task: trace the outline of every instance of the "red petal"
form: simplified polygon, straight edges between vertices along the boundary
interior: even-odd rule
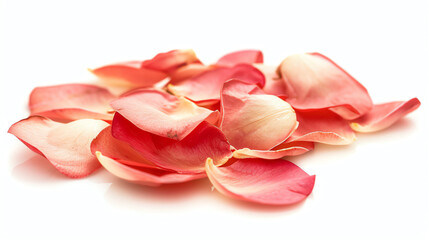
[[[206,177],[205,173],[195,174],[182,174],[155,169],[140,167],[132,167],[121,163],[112,159],[112,158],[105,156],[100,152],[96,152],[96,155],[99,161],[103,166],[106,169],[114,175],[125,180],[133,182],[144,185],[153,186],[158,186],[162,184],[180,183],[202,178]]]
[[[286,96],[286,85],[282,78],[277,74],[276,67],[272,66],[269,66],[261,64],[254,64],[253,66],[255,67],[263,73],[265,77],[266,83],[265,81],[265,86],[263,87],[263,91],[268,94],[270,94],[278,96]]]
[[[109,102],[116,98],[110,92],[103,88],[92,85],[82,84],[63,84],[65,85],[60,85],[44,87],[38,87],[34,89],[30,95],[29,106],[32,115],[38,115],[50,118],[56,121],[65,122],[86,118],[108,120],[112,119],[113,115],[109,113],[110,109]]]
[[[56,122],[40,116],[33,116],[20,121],[11,126],[8,132],[14,135],[31,149],[36,152],[47,158],[60,172],[69,177],[76,178],[87,176],[101,166],[92,154],[90,150],[90,143],[97,135],[101,130],[109,125],[105,122],[100,120],[86,119],[79,120],[65,124]]]
[[[369,112],[363,116],[357,119],[353,120],[351,126],[355,131],[362,132],[372,132],[381,130],[386,128],[390,126],[409,113],[413,112],[415,110],[419,107],[421,103],[416,97],[407,101],[400,101],[374,105],[373,109]]]
[[[114,138],[111,133],[111,127],[109,126],[100,132],[98,136],[92,141],[91,146],[91,152],[95,155],[96,151],[101,152],[106,156],[127,165],[150,168],[160,168],[154,164],[141,156],[140,153],[135,150],[127,143]]]
[[[220,58],[216,64],[216,65],[223,66],[229,66],[231,67],[237,65],[235,64],[246,63],[250,64],[257,63],[263,63],[263,53],[259,50],[241,50],[243,51],[238,51],[227,54]]]
[[[265,77],[261,72],[252,66],[247,64],[240,64],[233,67],[221,67],[211,70],[205,72],[192,78],[187,81],[182,82],[177,85],[169,85],[168,90],[178,96],[185,96],[194,101],[220,100],[220,92],[225,81],[232,79],[238,79],[249,83],[256,84],[262,88],[265,84]]]
[[[297,121],[299,122],[299,126],[289,139],[287,139],[287,142],[298,141],[305,141],[316,142],[335,145],[346,145],[352,143],[356,138],[354,133],[346,121],[339,116],[333,113],[328,110],[320,110],[314,111],[304,112],[296,111]]]
[[[217,190],[223,194],[237,199],[265,204],[280,205],[294,204],[303,200],[312,192],[315,180],[315,176],[310,176],[297,166],[288,161],[282,160],[273,160],[269,161],[258,159],[240,159],[228,166],[224,167],[217,167],[213,164],[211,159],[208,159],[206,165],[206,173],[212,183]]]
[[[145,87],[151,86],[167,77],[167,74],[163,73],[163,72],[141,67],[142,63],[141,61],[132,61],[128,62],[125,62],[114,64],[104,66],[90,71],[98,77],[109,82],[109,84],[117,85],[130,84],[134,86]]]
[[[245,158],[252,158],[273,159],[277,159],[282,158],[288,156],[295,156],[303,154],[314,149],[314,142],[292,142],[290,143],[283,143],[277,146],[271,150],[254,150],[246,148],[237,150],[233,152],[233,157],[238,159]]]
[[[333,108],[336,113],[347,119],[352,119],[364,114],[370,110],[372,106],[372,101],[366,89],[362,85],[330,59],[318,53],[312,53],[308,54],[298,54],[287,57],[281,64],[278,70],[285,81],[288,99],[287,100],[294,108],[303,110]]]
[[[294,131],[297,125],[295,113],[291,106],[286,102],[275,96],[266,94],[259,88],[255,85],[246,83],[236,80],[232,80],[225,83],[222,92],[221,108],[222,116],[221,128],[231,144],[233,146],[238,149],[243,148],[247,148],[259,150],[268,150],[281,143]]]
[[[220,130],[204,121],[199,125],[187,136],[183,140],[179,141],[151,134],[138,128],[119,114],[115,114],[112,126],[112,135],[116,138],[127,143],[141,154],[143,158],[163,168],[183,173],[199,173],[204,171],[204,165],[207,157],[213,158],[216,165],[224,164],[232,155],[229,144]]]
[[[214,112],[196,105],[190,101],[184,98],[179,98],[157,90],[147,89],[132,92],[111,103],[114,109],[134,124],[141,129],[154,134],[165,137],[180,140],[186,136],[196,127],[205,120],[211,123],[216,123],[219,116],[219,112]]]
[[[144,61],[141,65],[142,68],[145,68],[163,72],[170,73],[178,68],[188,64],[195,63],[201,63],[196,56],[195,52],[191,49],[187,49],[185,50],[174,50],[167,52],[158,54],[152,59]]]
[[[204,72],[213,68],[214,67],[204,65],[202,64],[195,63],[193,64],[189,64],[179,68],[175,71],[170,74],[170,84],[174,85],[185,80],[187,80]]]

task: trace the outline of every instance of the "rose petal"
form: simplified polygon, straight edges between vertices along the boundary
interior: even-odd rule
[[[107,170],[114,175],[125,180],[133,182],[144,185],[153,186],[158,186],[164,184],[180,183],[202,178],[206,177],[205,173],[195,174],[181,174],[157,169],[140,167],[134,167],[126,165],[112,159],[112,158],[105,156],[100,152],[96,151],[96,155],[99,161],[103,166]]]
[[[227,54],[220,58],[216,64],[216,65],[223,66],[227,66],[231,67],[237,65],[235,64],[246,63],[250,64],[257,63],[263,63],[263,53],[259,50],[241,50],[243,51],[238,51]]]
[[[214,68],[211,66],[207,66],[202,64],[194,63],[193,64],[189,64],[179,68],[175,71],[173,71],[170,75],[170,84],[174,85],[185,80],[187,80],[193,77],[203,73]]]
[[[277,159],[282,158],[288,156],[295,156],[303,154],[314,149],[314,142],[292,142],[290,143],[283,143],[277,146],[271,150],[254,150],[246,148],[240,149],[233,152],[233,157],[238,159],[247,158],[252,158],[273,159]]]
[[[312,111],[306,112],[296,111],[297,120],[300,124],[296,130],[292,135],[286,142],[301,141],[319,142],[320,143],[336,145],[344,145],[351,144],[356,138],[354,133],[346,121],[339,116],[333,113],[328,110],[319,110],[317,111]]]
[[[315,176],[310,176],[297,166],[290,162],[285,160],[272,160],[268,161],[259,159],[240,159],[228,166],[222,167],[216,167],[213,163],[211,159],[208,159],[206,165],[206,173],[215,188],[223,194],[237,199],[265,204],[280,205],[294,204],[305,199],[312,191],[315,180]]]
[[[196,105],[190,101],[184,98],[178,98],[167,93],[151,89],[145,89],[136,91],[126,95],[111,103],[111,107],[118,112],[142,130],[161,136],[178,140],[182,139],[186,136],[203,121],[207,121],[211,123],[216,123],[219,116],[219,112],[214,112]]]
[[[141,67],[158,71],[164,72],[168,74],[174,71],[178,68],[188,64],[195,63],[200,63],[199,59],[196,56],[195,52],[191,49],[187,49],[183,50],[174,50],[167,52],[158,54],[153,58],[149,60],[142,62]]]
[[[222,115],[221,124],[221,128],[231,145],[238,149],[243,148],[247,148],[259,150],[268,150],[281,143],[294,131],[297,125],[295,113],[291,106],[286,102],[275,96],[266,94],[259,88],[255,85],[236,80],[232,80],[225,83],[222,92],[221,109]]]
[[[127,143],[141,154],[143,158],[165,169],[176,171],[180,173],[198,173],[203,172],[206,158],[209,157],[213,158],[216,165],[220,165],[226,162],[232,155],[229,144],[225,137],[219,129],[205,122],[203,122],[199,125],[188,135],[180,141],[154,135],[140,129],[134,125],[129,121],[119,114],[115,114],[112,126],[112,136]]]
[[[332,108],[338,114],[347,119],[352,119],[364,114],[370,110],[372,106],[372,101],[366,89],[356,80],[331,60],[324,56],[318,53],[311,53],[307,54],[298,54],[287,57],[281,64],[278,70],[286,84],[286,94],[288,97],[287,101],[296,109],[304,110]]]
[[[109,126],[100,132],[96,138],[92,141],[91,146],[91,152],[95,155],[96,151],[101,152],[106,156],[126,165],[130,165],[138,167],[155,168],[160,168],[153,163],[144,158],[135,150],[127,143],[114,138],[111,133],[111,127]]]
[[[132,61],[128,62],[124,62],[113,64],[108,65],[91,70],[89,70],[99,78],[106,81],[110,84],[115,85],[131,85],[137,87],[149,87],[153,85],[167,77],[167,74],[163,72],[146,68],[142,68],[141,66],[143,62],[141,61]]]
[[[14,135],[31,149],[45,157],[62,173],[67,176],[73,178],[79,178],[87,176],[100,167],[100,165],[97,160],[92,154],[90,150],[90,146],[91,142],[101,130],[109,125],[105,122],[100,120],[84,119],[71,122],[66,124],[55,122],[44,117],[38,116],[33,116],[20,121],[11,126],[8,132]]]
[[[169,85],[168,90],[177,96],[185,96],[190,99],[197,102],[202,101],[212,100],[218,101],[220,98],[220,92],[225,81],[232,79],[238,79],[250,83],[256,84],[262,88],[265,84],[265,77],[261,72],[252,66],[247,64],[239,64],[233,67],[221,67],[207,71],[188,80],[189,81],[184,81],[176,85]]]
[[[286,96],[286,85],[282,78],[278,75],[277,70],[276,72],[277,67],[264,65],[265,64],[253,64],[254,68],[255,67],[263,73],[265,77],[266,83],[265,81],[265,86],[263,87],[263,91],[268,94],[270,94],[278,96]]]
[[[357,119],[353,120],[353,123],[351,123],[351,127],[358,132],[370,132],[379,131],[388,127],[392,125],[400,119],[406,115],[412,112],[420,106],[420,102],[417,98],[413,98],[407,101],[400,101],[392,102],[381,104],[374,105],[373,109],[369,112],[363,116]]]
[[[114,115],[108,112],[111,111],[109,104],[116,97],[105,89],[97,86],[85,84],[65,84],[63,85],[59,85],[43,87],[36,87],[30,95],[29,106],[32,115],[38,115],[47,117],[57,121],[64,122],[87,118],[107,120],[111,120]]]

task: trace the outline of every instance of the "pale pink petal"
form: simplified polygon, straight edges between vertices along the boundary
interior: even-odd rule
[[[92,154],[90,150],[91,141],[96,137],[101,130],[108,126],[106,122],[99,120],[87,119],[77,120],[66,124],[55,122],[44,117],[38,116],[33,116],[20,121],[11,126],[8,132],[14,135],[31,149],[45,157],[62,173],[67,176],[73,178],[78,178],[87,176],[100,167],[100,165],[97,160]]]
[[[91,70],[89,70],[99,78],[108,82],[108,84],[115,85],[124,85],[127,87],[131,86],[136,87],[149,87],[166,78],[167,74],[163,72],[146,68],[141,67],[143,61],[132,61],[128,62],[124,62],[113,64],[108,65]]]
[[[211,159],[208,159],[206,165],[206,173],[215,188],[221,193],[227,196],[241,200],[265,204],[276,205],[285,205],[297,203],[305,199],[312,191],[315,180],[315,176],[310,176],[297,166],[289,161],[283,160],[270,160],[270,161],[259,159],[240,159],[228,166],[216,167],[213,163]]]
[[[356,138],[354,133],[347,122],[341,117],[333,113],[328,110],[320,110],[316,111],[312,111],[306,112],[296,111],[297,121],[299,122],[299,126],[289,139],[285,142],[302,141],[318,142],[320,143],[336,145],[344,145],[351,144]]]
[[[195,52],[191,49],[185,49],[183,50],[173,50],[168,52],[162,53],[157,54],[154,58],[142,62],[141,67],[144,68],[164,72],[169,74],[179,68],[188,64],[195,63],[200,63],[199,59],[196,56]]]
[[[381,130],[386,128],[390,126],[406,115],[412,112],[420,106],[420,102],[417,98],[413,98],[407,101],[400,101],[392,102],[381,104],[374,105],[373,109],[369,112],[363,116],[352,121],[351,126],[355,131],[360,132],[372,132]]]
[[[164,184],[180,183],[202,178],[206,177],[205,173],[193,174],[183,174],[150,168],[138,167],[129,166],[113,159],[107,156],[104,156],[103,153],[97,151],[96,155],[99,161],[103,166],[107,170],[114,175],[125,180],[133,182],[139,184],[151,186],[158,186]]]
[[[288,97],[287,101],[296,109],[304,110],[333,108],[331,109],[346,119],[352,119],[362,115],[369,111],[372,107],[372,101],[366,89],[356,80],[331,60],[324,56],[318,53],[311,53],[307,54],[298,54],[287,57],[279,66],[278,70],[286,84],[286,94]]]
[[[199,107],[190,101],[182,97],[178,98],[161,91],[150,89],[144,89],[135,91],[120,98],[112,102],[110,106],[142,130],[164,137],[180,140],[186,136],[203,121],[207,121],[211,123],[216,123],[219,117],[219,112],[214,112],[203,107]]]
[[[32,115],[38,115],[50,118],[56,121],[65,122],[86,118],[107,120],[111,120],[113,116],[109,103],[116,98],[107,89],[96,86],[85,84],[65,84],[63,85],[59,85],[35,88],[30,95],[29,106]]]
[[[106,156],[127,165],[150,168],[160,168],[153,163],[144,158],[140,153],[135,150],[127,143],[114,138],[111,133],[111,127],[109,126],[100,132],[96,138],[92,141],[91,146],[91,151],[95,156],[95,152],[102,152]]]
[[[255,67],[263,73],[265,77],[266,83],[265,81],[265,86],[263,87],[263,91],[268,94],[270,94],[278,96],[286,96],[286,85],[284,80],[278,75],[277,71],[277,67],[264,65],[265,64],[253,64],[254,68]]]
[[[216,64],[216,65],[223,66],[233,66],[237,64],[244,63],[252,64],[255,63],[263,63],[263,53],[259,50],[240,50],[242,51],[238,51],[227,54],[220,58]]]
[[[288,156],[295,156],[303,154],[314,149],[314,142],[292,142],[290,143],[283,143],[270,150],[254,150],[247,148],[240,149],[233,152],[233,157],[238,159],[245,158],[252,158],[273,159],[277,159],[282,158]]]
[[[221,67],[207,71],[192,78],[187,81],[184,81],[176,85],[169,85],[168,90],[177,96],[185,96],[190,99],[197,102],[201,101],[214,100],[218,101],[220,98],[220,92],[225,81],[232,79],[237,79],[249,83],[256,84],[262,88],[265,84],[265,78],[263,74],[253,66],[246,64],[239,64],[233,67]]]
[[[135,126],[129,121],[119,114],[115,114],[112,126],[112,136],[127,143],[142,155],[142,157],[160,167],[182,173],[198,173],[203,172],[206,158],[211,157],[216,165],[220,165],[226,162],[232,155],[230,146],[222,132],[216,127],[205,122],[203,122],[199,125],[188,135],[180,141],[158,136],[142,130]]]
[[[179,83],[180,82],[184,81],[210,70],[214,68],[211,66],[207,66],[202,64],[196,63],[192,63],[194,64],[189,64],[179,68],[175,71],[170,74],[170,84],[174,85]]]
[[[275,96],[265,94],[260,88],[255,85],[236,80],[232,80],[225,83],[222,91],[221,110],[222,115],[221,124],[221,128],[229,141],[236,149],[246,148],[258,150],[268,150],[278,145],[290,136],[297,126],[295,113],[291,106],[286,102]]]

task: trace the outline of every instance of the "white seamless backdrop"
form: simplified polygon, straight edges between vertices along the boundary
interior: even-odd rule
[[[0,239],[202,239],[236,238],[249,239],[429,239],[429,112],[428,108],[429,54],[429,34],[428,1],[194,1],[40,1],[0,0],[0,30],[1,138],[2,159],[0,163]],[[254,48],[263,50],[267,64],[277,64],[289,54],[317,51],[330,57],[367,87],[375,102],[402,100],[417,97],[423,102],[419,109],[387,130],[371,134],[358,134],[358,140],[350,146],[331,146],[317,145],[313,152],[291,160],[311,174],[316,174],[316,184],[313,192],[306,201],[291,207],[274,207],[253,205],[229,199],[212,190],[208,180],[153,188],[129,184],[101,169],[88,178],[76,180],[68,179],[56,171],[46,160],[30,151],[13,136],[5,133],[10,125],[27,116],[28,96],[33,87],[74,82],[89,82],[95,80],[85,69],[113,62],[152,58],[156,53],[181,48],[193,48],[204,62],[209,63],[228,52],[241,49]]]

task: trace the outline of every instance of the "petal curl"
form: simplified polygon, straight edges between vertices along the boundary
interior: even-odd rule
[[[406,115],[412,112],[420,106],[420,102],[417,98],[413,98],[407,101],[400,101],[392,102],[381,104],[376,104],[370,112],[359,118],[354,120],[351,124],[352,129],[358,132],[373,132],[382,130],[389,127]]]
[[[142,155],[142,157],[162,168],[175,171],[181,173],[199,173],[203,172],[206,158],[209,157],[213,158],[216,165],[220,165],[226,162],[232,155],[229,144],[221,131],[216,127],[204,121],[194,129],[190,134],[180,141],[154,135],[140,129],[119,114],[115,115],[112,125],[112,136],[127,143]]]
[[[178,50],[173,50],[168,52],[162,53],[157,54],[154,58],[142,62],[141,67],[144,68],[164,72],[169,74],[179,68],[188,64],[195,63],[200,63],[199,59],[196,56],[195,52],[191,49],[180,49]]]
[[[114,175],[122,179],[133,182],[139,184],[150,186],[158,186],[164,184],[180,183],[202,178],[206,177],[205,173],[195,174],[181,174],[157,169],[140,167],[135,167],[124,164],[109,157],[103,155],[103,153],[97,151],[95,154],[99,161],[103,166],[107,170]]]
[[[288,97],[287,101],[296,109],[305,110],[331,108],[345,119],[353,119],[362,115],[369,111],[372,107],[372,101],[365,87],[363,86],[349,74],[328,58],[318,53],[310,53],[306,54],[298,54],[287,57],[281,64],[278,69],[279,72],[286,84],[286,94]]]
[[[222,167],[216,167],[213,163],[211,159],[208,159],[206,165],[206,173],[215,188],[224,195],[241,200],[265,204],[276,205],[285,205],[297,203],[305,199],[312,191],[315,180],[315,176],[310,176],[297,166],[289,161],[283,160],[274,160],[268,161],[260,159],[240,159],[228,166]]]
[[[112,102],[110,106],[142,130],[161,136],[178,140],[182,139],[186,136],[203,121],[207,121],[211,123],[216,123],[219,117],[219,112],[214,112],[205,108],[199,107],[190,101],[182,97],[178,98],[161,91],[150,89],[144,89],[135,91],[120,98]]]
[[[90,150],[91,141],[96,137],[101,130],[108,126],[106,122],[99,120],[87,119],[77,120],[66,124],[55,122],[42,116],[33,116],[20,121],[11,126],[8,132],[14,135],[32,150],[48,159],[52,164],[56,168],[65,175],[72,178],[79,178],[87,176],[100,167],[100,165],[96,158],[92,154]]]
[[[107,89],[92,85],[84,84],[62,84],[64,85],[59,85],[43,87],[37,87],[30,93],[29,105],[30,111],[32,115],[38,115],[47,117],[57,121],[64,122],[87,118],[93,119],[112,120],[113,114],[109,113],[111,110],[109,103],[116,98]]]
[[[163,72],[142,67],[142,61],[130,61],[128,62],[124,62],[113,64],[107,65],[94,69],[89,69],[94,75],[112,85],[131,85],[135,87],[149,87],[159,82],[167,77],[167,74]]]
[[[319,110],[317,111],[312,111],[306,112],[296,111],[296,114],[299,125],[295,132],[292,135],[286,142],[303,141],[317,142],[326,144],[339,145],[344,145],[351,144],[356,138],[354,133],[347,122],[341,117],[333,113],[328,110]]]
[[[207,71],[188,80],[189,81],[184,81],[176,85],[169,85],[168,90],[177,96],[185,96],[190,99],[197,102],[211,100],[218,101],[220,98],[220,92],[225,81],[232,79],[238,79],[245,82],[256,84],[262,88],[265,84],[265,77],[259,70],[252,66],[247,64],[239,64],[232,67],[221,67]]]
[[[240,50],[242,51],[238,51],[227,54],[222,57],[217,61],[216,65],[223,66],[227,66],[231,67],[241,63],[253,64],[256,63],[263,63],[263,55],[262,51],[258,50]]]
[[[281,144],[270,150],[255,150],[247,148],[240,149],[233,152],[233,157],[238,159],[247,158],[252,158],[273,159],[277,159],[282,158],[288,156],[295,156],[303,154],[314,149],[314,142],[293,142],[287,143],[285,142]]]
[[[282,143],[297,127],[297,123],[295,113],[291,106],[286,102],[275,96],[266,94],[259,88],[255,85],[236,80],[232,80],[225,83],[222,91],[221,110],[222,115],[221,124],[221,128],[231,145],[238,149],[245,148],[260,150],[268,150]]]

